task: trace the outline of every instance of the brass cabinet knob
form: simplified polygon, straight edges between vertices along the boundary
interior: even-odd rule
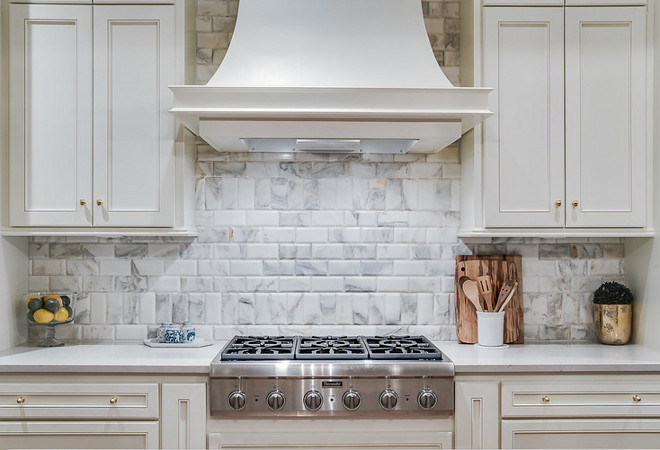
[[[118,402],[118,398],[114,396],[110,398],[110,404],[116,404]]]
[[[550,399],[548,395],[544,395],[543,397],[542,395],[542,402],[545,403],[549,403],[550,401]]]
[[[80,201],[79,200],[81,206],[85,206],[86,204],[86,200],[83,198],[81,198]]]
[[[632,396],[633,401],[636,402],[641,402],[642,399],[641,398],[639,395],[636,394]]]
[[[103,201],[101,199],[97,199],[96,202],[96,203],[98,206],[102,206],[103,205]]]
[[[572,203],[571,203],[574,208],[578,206],[578,202],[577,200],[573,200]]]
[[[25,402],[25,398],[21,396],[20,396],[16,399],[16,403],[19,404],[23,404]]]
[[[562,200],[556,200],[554,204],[558,208],[562,206]]]

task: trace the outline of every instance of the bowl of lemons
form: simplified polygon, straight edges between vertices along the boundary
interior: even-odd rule
[[[29,324],[37,326],[46,326],[46,339],[37,345],[43,347],[51,347],[62,346],[65,344],[55,338],[55,326],[73,322],[74,316],[73,307],[75,299],[75,294],[69,292],[65,293],[60,293],[51,292],[47,293],[37,293],[26,295],[25,304],[27,311],[27,319]]]

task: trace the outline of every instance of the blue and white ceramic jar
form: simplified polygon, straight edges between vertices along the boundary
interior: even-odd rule
[[[163,343],[165,342],[165,330],[173,325],[173,323],[169,322],[162,322],[157,331],[157,336],[158,342]]]
[[[164,332],[164,343],[182,343],[183,339],[183,335],[182,330],[180,326],[176,324],[171,324],[165,327]]]
[[[189,322],[184,322],[182,326],[183,342],[192,342],[194,341],[196,336],[196,332],[195,327],[191,326]]]

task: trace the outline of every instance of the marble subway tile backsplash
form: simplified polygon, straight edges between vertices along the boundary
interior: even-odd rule
[[[455,147],[433,155],[298,155],[293,161],[289,155],[216,153],[200,142],[198,155],[197,210],[199,238],[125,238],[95,239],[34,237],[30,244],[30,290],[77,290],[84,293],[76,309],[76,324],[59,327],[58,334],[71,339],[101,339],[132,340],[154,335],[159,321],[192,321],[204,338],[225,339],[237,333],[422,333],[438,339],[455,339],[453,261],[457,254],[522,254],[526,337],[533,340],[592,340],[591,292],[605,280],[623,280],[623,243],[618,239],[587,240],[491,239],[466,244],[455,237],[459,223],[458,151]]]
[[[76,307],[76,323],[58,327],[58,338],[93,340],[136,340],[155,335],[158,322],[190,320],[197,327],[198,336],[221,340],[236,334],[369,334],[402,333],[424,334],[434,339],[455,339],[454,294],[454,259],[457,254],[513,253],[523,255],[523,272],[526,339],[571,340],[594,339],[590,300],[592,291],[605,280],[623,280],[623,244],[619,239],[579,240],[497,239],[467,245],[455,237],[460,221],[460,166],[458,145],[430,155],[291,155],[218,153],[200,140],[197,147],[196,212],[199,235],[197,239],[143,238],[94,239],[41,237],[31,238],[29,287],[32,291],[71,290],[83,293]],[[238,0],[197,0],[197,82],[207,82],[225,55],[235,23]],[[422,0],[426,26],[436,59],[449,79],[459,86],[459,2],[452,0]],[[29,330],[36,339],[42,328]]]

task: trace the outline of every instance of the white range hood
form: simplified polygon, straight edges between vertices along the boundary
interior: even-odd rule
[[[487,98],[490,88],[456,88],[450,83],[436,62],[425,29],[420,0],[240,0],[236,27],[226,56],[212,79],[205,86],[171,86],[175,99],[171,112],[190,129],[219,151],[278,151],[406,153],[440,151],[489,115]]]

